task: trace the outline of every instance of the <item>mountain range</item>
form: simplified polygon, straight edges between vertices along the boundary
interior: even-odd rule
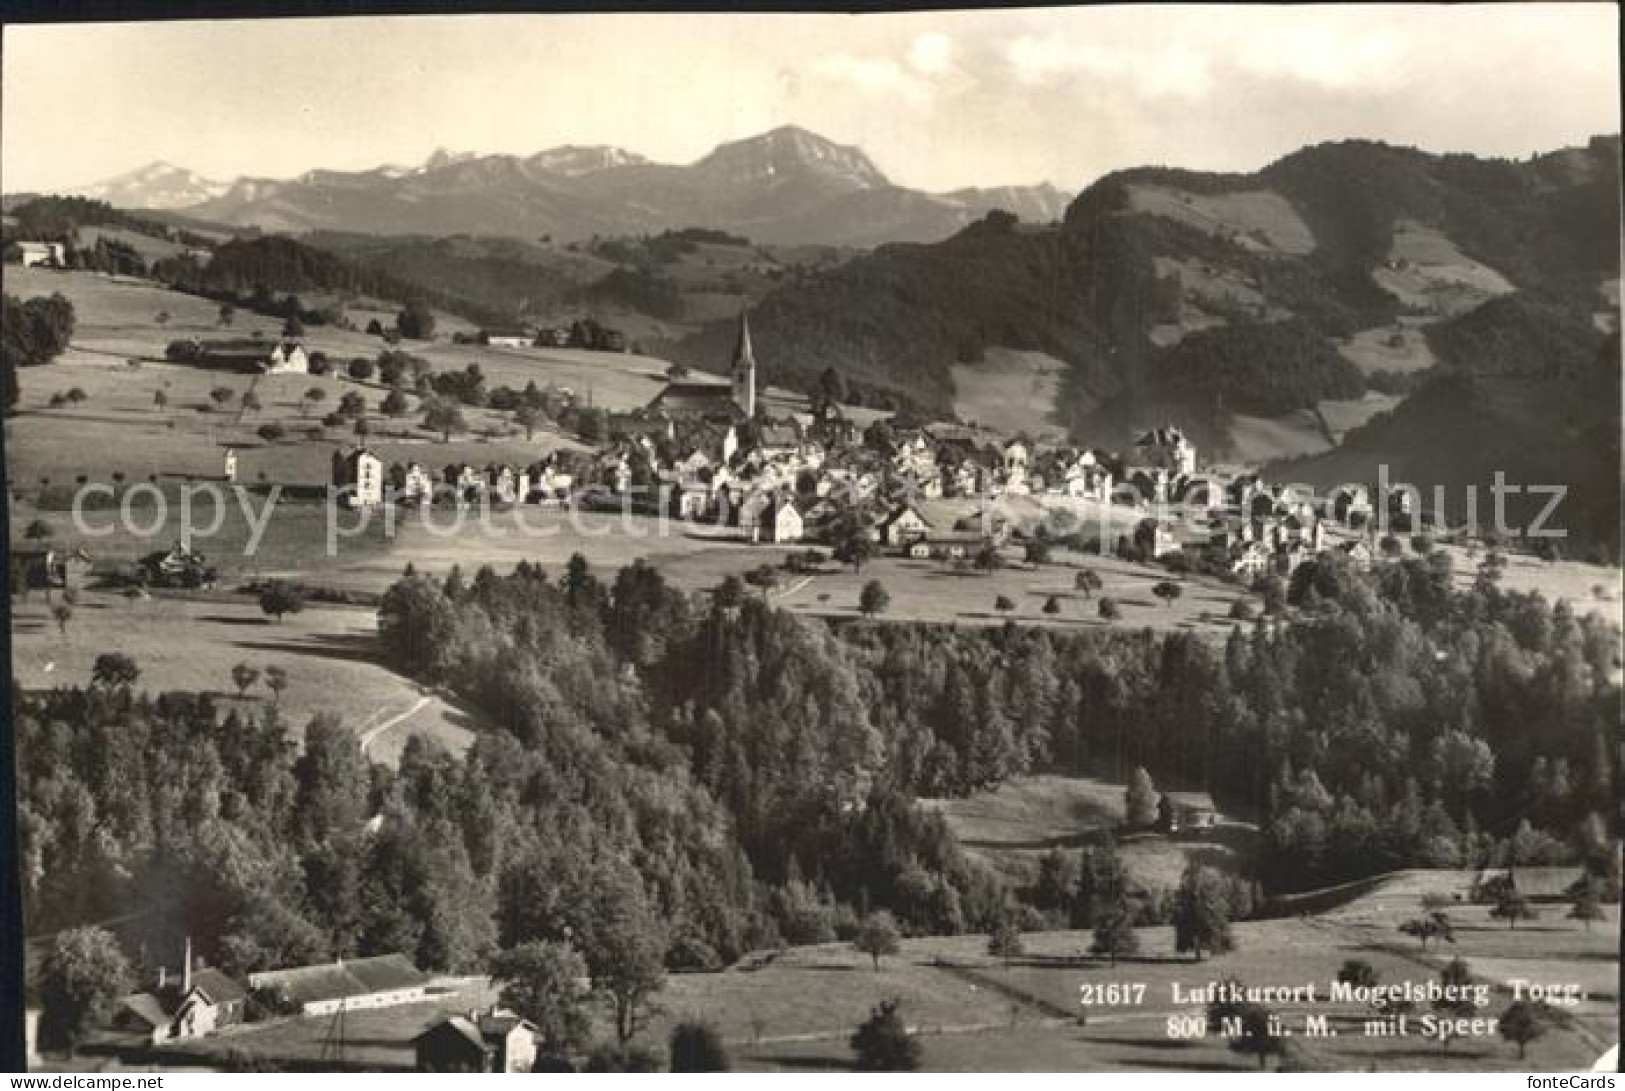
[[[393,235],[491,235],[566,240],[638,234],[697,225],[728,230],[761,242],[867,246],[900,241],[933,241],[945,238],[997,207],[1030,222],[1050,222],[1062,215],[1069,197],[1049,184],[929,193],[894,184],[861,149],[831,141],[805,129],[789,126],[722,145],[690,165],[657,164],[633,152],[611,146],[563,146],[526,156],[436,152],[416,168],[386,165],[363,171],[312,170],[293,179],[241,178],[228,182],[212,181],[184,168],[161,161],[73,192],[123,208],[180,212],[200,220],[280,232],[330,230]]]

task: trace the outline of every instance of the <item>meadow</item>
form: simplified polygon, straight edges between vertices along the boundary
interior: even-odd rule
[[[1199,962],[1176,952],[1170,927],[1140,928],[1141,951],[1112,965],[1088,953],[1090,933],[1075,931],[1026,933],[1023,954],[1007,960],[988,955],[985,935],[904,939],[898,954],[881,959],[879,968],[845,942],[756,953],[723,972],[671,974],[636,1042],[662,1056],[670,1028],[681,1019],[705,1019],[723,1036],[736,1068],[752,1071],[846,1070],[853,1066],[848,1037],[879,1001],[896,997],[911,1031],[920,1036],[925,1070],[938,1071],[1251,1071],[1257,1065],[1215,1032],[1181,1038],[1180,1028],[1193,1028],[1205,1010],[1188,993],[1211,982],[1233,977],[1246,985],[1316,986],[1315,1001],[1271,1005],[1292,1035],[1293,1065],[1311,1070],[1567,1071],[1589,1068],[1609,1035],[1614,993],[1600,991],[1573,1012],[1574,1022],[1531,1044],[1527,1062],[1519,1062],[1515,1048],[1492,1034],[1444,1043],[1422,1036],[1414,1019],[1407,1037],[1367,1035],[1372,1012],[1362,1005],[1330,1001],[1329,988],[1345,958],[1368,960],[1384,983],[1425,985],[1452,954],[1461,953],[1493,993],[1482,1014],[1494,1019],[1511,999],[1504,982],[1520,961],[1560,980],[1573,966],[1617,959],[1617,916],[1587,934],[1566,921],[1538,934],[1479,925],[1482,907],[1466,907],[1460,947],[1423,953],[1396,933],[1389,918],[1417,911],[1416,890],[1457,889],[1468,881],[1467,872],[1403,873],[1389,886],[1324,917],[1252,921],[1234,925],[1235,951]],[[498,991],[481,977],[437,981],[440,996],[428,1003],[346,1016],[346,1061],[373,1067],[410,1067],[410,1039],[443,1014],[491,1004]],[[176,1055],[207,1063],[232,1051],[271,1058],[315,1060],[334,1029],[325,1017],[249,1026],[176,1049]],[[1100,988],[1085,1007],[1083,986],[1144,986],[1142,993],[1108,1001]],[[1392,908],[1375,933],[1361,930],[1373,899]],[[1307,1017],[1324,1015],[1329,1034],[1315,1036]]]

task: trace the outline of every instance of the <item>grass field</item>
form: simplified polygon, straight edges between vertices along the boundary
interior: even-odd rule
[[[684,1018],[703,1018],[720,1031],[739,1069],[788,1071],[850,1068],[849,1034],[881,999],[899,998],[905,1020],[921,1039],[924,1067],[932,1071],[1246,1071],[1256,1066],[1215,1034],[1184,1040],[1170,1034],[1169,1017],[1199,1015],[1204,1006],[1187,995],[1210,982],[1234,976],[1247,986],[1316,986],[1316,1001],[1271,1004],[1293,1036],[1296,1064],[1315,1070],[1556,1071],[1588,1068],[1611,1033],[1612,993],[1599,993],[1575,1010],[1575,1024],[1533,1043],[1527,1063],[1493,1033],[1442,1045],[1415,1032],[1405,1037],[1367,1037],[1368,1008],[1329,1001],[1328,990],[1343,959],[1360,956],[1372,964],[1383,983],[1425,985],[1454,950],[1439,954],[1401,945],[1386,918],[1367,936],[1361,915],[1371,912],[1364,898],[1327,917],[1244,922],[1234,926],[1236,950],[1198,964],[1174,952],[1171,928],[1140,929],[1141,952],[1112,966],[1087,954],[1091,936],[1084,932],[1027,933],[1024,955],[1006,962],[988,956],[984,935],[908,940],[875,971],[867,958],[843,943],[797,948],[717,973],[671,975],[638,1042],[661,1054],[671,1025]],[[1591,933],[1558,925],[1541,933],[1476,927],[1476,909],[1467,909],[1461,950],[1480,979],[1494,985],[1491,1002],[1479,1012],[1493,1019],[1509,1001],[1502,962],[1539,956],[1540,968],[1561,976],[1572,966],[1618,957],[1615,928],[1600,925]],[[442,1014],[492,1002],[492,991],[480,978],[443,980],[441,996],[429,1003],[348,1016],[345,1059],[372,1067],[407,1066],[409,1039]],[[264,1027],[248,1027],[185,1047],[183,1056],[206,1060],[233,1050],[272,1057],[315,1059],[330,1031],[330,1019],[298,1019]],[[1417,891],[1464,882],[1464,873],[1417,873],[1370,897],[1393,902],[1397,913],[1415,911]],[[1082,986],[1143,985],[1143,993],[1113,1002],[1098,993],[1084,1009]],[[1325,1015],[1330,1035],[1315,1038],[1305,1018]]]
[[[216,694],[223,710],[238,709],[251,715],[274,701],[261,683],[239,699],[229,673],[239,661],[260,668],[275,664],[287,670],[289,686],[276,703],[296,739],[316,712],[336,712],[366,744],[367,753],[375,760],[393,764],[409,736],[424,735],[458,751],[473,741],[468,715],[377,662],[375,614],[367,608],[315,606],[275,623],[252,602],[227,596],[187,598],[162,595],[140,600],[82,591],[65,635],[57,627],[40,592],[13,603],[12,676],[24,690],[88,684],[96,655],[117,651],[132,655],[141,670],[140,685],[153,691],[173,689]]]
[[[921,801],[923,805],[941,812],[966,852],[986,863],[1005,880],[1019,886],[1033,882],[1041,856],[1056,848],[1076,850],[1105,831],[1117,831],[1118,847],[1130,875],[1150,889],[1175,889],[1188,862],[1192,860],[1229,872],[1239,872],[1256,834],[1251,825],[1227,820],[1210,831],[1193,831],[1176,837],[1147,833],[1123,833],[1119,829],[1124,819],[1124,784],[1097,778],[1041,775],[1009,780],[996,789],[963,798]]]
[[[943,561],[888,557],[866,564],[860,572],[829,567],[804,582],[799,581],[778,598],[778,604],[797,613],[840,619],[858,618],[857,601],[862,588],[870,579],[879,580],[891,597],[885,618],[972,625],[1002,624],[1007,621],[1072,629],[1114,626],[1161,631],[1191,631],[1221,640],[1230,630],[1228,612],[1236,598],[1253,598],[1246,590],[1203,577],[1176,578],[1184,590],[1180,598],[1166,605],[1150,592],[1155,584],[1170,577],[1165,570],[1119,560],[1057,551],[1050,564],[1031,566],[1013,559],[1006,567],[992,572],[962,571]],[[1102,579],[1104,588],[1092,598],[1074,590],[1074,578],[1079,567],[1093,569]],[[1097,616],[1100,596],[1112,597],[1120,607],[1121,617],[1109,622]],[[1060,611],[1049,615],[1042,610],[1051,595],[1057,599]],[[996,601],[1001,594],[1015,605],[1008,611],[996,609]]]
[[[1131,207],[1136,211],[1163,216],[1216,235],[1234,238],[1237,244],[1252,250],[1299,255],[1311,253],[1315,248],[1314,235],[1286,197],[1269,190],[1219,194],[1196,194],[1161,186],[1136,184],[1129,187]]]
[[[955,389],[954,410],[960,419],[1005,435],[1013,435],[1024,432],[1035,439],[1064,436],[1064,431],[1052,422],[1061,377],[1067,367],[1063,361],[1044,353],[995,347],[987,350],[981,361],[973,365],[955,364],[951,370]]]
[[[1338,346],[1339,352],[1353,363],[1366,375],[1380,370],[1396,373],[1413,373],[1433,367],[1437,362],[1429,347],[1422,329],[1403,325],[1376,327],[1360,331]]]

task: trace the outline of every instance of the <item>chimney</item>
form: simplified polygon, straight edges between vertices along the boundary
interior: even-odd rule
[[[185,942],[185,957],[181,990],[183,995],[189,993],[191,988],[192,956],[190,939],[187,935]]]

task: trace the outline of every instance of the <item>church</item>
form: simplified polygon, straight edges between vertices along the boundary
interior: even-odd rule
[[[649,411],[670,417],[726,423],[734,423],[755,418],[757,402],[757,380],[747,312],[742,311],[728,382],[684,380],[671,382],[648,404]]]

